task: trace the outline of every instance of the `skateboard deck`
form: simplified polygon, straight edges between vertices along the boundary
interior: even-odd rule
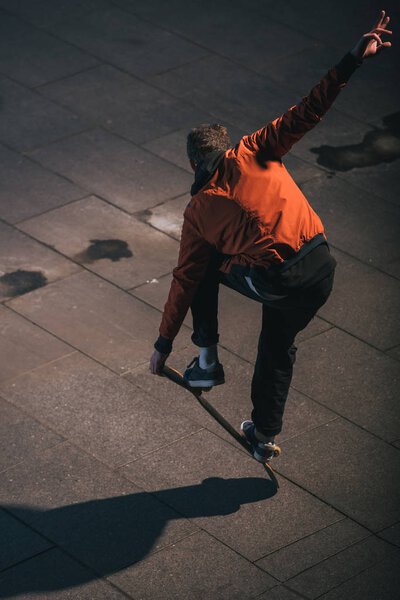
[[[230,434],[233,439],[237,442],[254,458],[249,443],[202,395],[203,390],[207,391],[211,388],[202,388],[190,387],[184,379],[182,374],[177,370],[164,364],[162,375],[166,377],[171,381],[189,391],[209,414]],[[259,463],[262,464],[265,470],[277,488],[279,487],[279,484],[273,469],[268,463]],[[280,448],[277,453],[278,455],[280,452]]]

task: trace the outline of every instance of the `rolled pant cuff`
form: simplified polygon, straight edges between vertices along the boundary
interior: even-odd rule
[[[207,338],[203,337],[203,338],[193,333],[191,337],[191,339],[194,345],[205,348],[208,347],[218,344],[219,340],[219,334],[218,334],[212,338]]]

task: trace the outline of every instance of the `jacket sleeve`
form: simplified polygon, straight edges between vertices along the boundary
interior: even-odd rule
[[[351,75],[362,63],[348,52],[337,65],[331,68],[317,85],[313,87],[308,95],[302,98],[301,102],[291,107],[282,115],[251,135],[242,137],[243,143],[253,151],[264,150],[272,157],[279,158],[288,152],[294,144],[302,138],[304,134],[314,127],[331,106],[341,90],[347,83]]]
[[[179,330],[184,320],[199,285],[205,275],[213,250],[213,245],[203,238],[196,227],[190,205],[184,211],[184,218],[177,266],[173,271],[173,277],[167,301],[165,305],[159,332],[160,336],[155,345],[156,349],[162,352],[169,353],[172,348],[172,342]]]

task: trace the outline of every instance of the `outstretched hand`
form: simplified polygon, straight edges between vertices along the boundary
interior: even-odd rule
[[[364,34],[357,44],[352,50],[351,52],[356,58],[360,60],[372,57],[382,51],[383,48],[391,46],[391,42],[383,42],[381,38],[382,34],[392,34],[392,31],[385,29],[391,17],[385,16],[385,11],[382,10],[378,19],[374,26],[368,33]]]

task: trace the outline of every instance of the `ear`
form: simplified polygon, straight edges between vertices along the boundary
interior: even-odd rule
[[[194,172],[196,169],[196,165],[194,161],[192,160],[190,160],[190,164]]]

